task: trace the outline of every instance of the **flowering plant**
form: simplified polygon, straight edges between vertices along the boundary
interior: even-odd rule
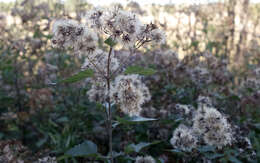
[[[112,107],[114,104],[118,105],[121,111],[131,116],[139,116],[142,109],[142,104],[150,100],[151,97],[148,88],[142,83],[141,78],[138,74],[140,71],[136,71],[136,68],[131,67],[125,70],[130,75],[121,75],[126,66],[126,61],[135,54],[135,51],[149,42],[160,43],[165,43],[165,35],[163,31],[159,30],[157,26],[153,23],[147,24],[142,24],[135,14],[115,8],[111,10],[100,8],[95,8],[86,14],[86,24],[82,24],[72,20],[58,20],[53,23],[53,32],[54,36],[52,40],[53,46],[59,48],[72,48],[76,54],[86,59],[82,67],[82,71],[75,75],[67,79],[63,80],[63,82],[75,82],[88,77],[92,77],[89,82],[92,83],[91,89],[87,93],[91,101],[102,103],[105,109],[107,120],[107,126],[109,134],[109,145],[110,161],[113,162],[112,135],[112,125],[113,121],[112,112]],[[122,48],[127,48],[130,52],[129,56],[121,63],[119,63],[119,59],[115,56],[114,48],[119,42]],[[108,37],[105,42],[109,47],[109,52],[106,52],[98,48],[98,39],[101,33]],[[137,74],[131,74],[134,72]]]

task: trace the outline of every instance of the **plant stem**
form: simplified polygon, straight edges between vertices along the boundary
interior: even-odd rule
[[[112,116],[111,107],[110,90],[110,82],[111,78],[110,73],[110,65],[112,49],[112,46],[110,46],[108,57],[107,68],[107,74],[106,79],[107,83],[108,95],[108,123],[109,145],[110,161],[112,163],[113,163],[113,149],[112,145],[113,147],[112,140]]]

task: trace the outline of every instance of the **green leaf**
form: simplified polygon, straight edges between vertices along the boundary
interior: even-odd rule
[[[144,68],[140,66],[130,66],[126,68],[125,73],[126,74],[132,74],[147,75],[152,75],[157,72],[153,69],[151,68]]]
[[[40,139],[36,144],[37,147],[40,147],[47,142],[48,138],[47,134],[46,136],[45,134],[44,138]]]
[[[253,125],[256,129],[260,130],[260,123],[257,123]]]
[[[122,152],[115,152],[114,150],[113,154],[113,158],[118,158],[116,157],[124,156],[124,153]],[[106,157],[106,158],[110,158],[110,155],[109,155],[107,156]],[[108,154],[110,154],[109,152]]]
[[[54,36],[50,34],[47,35],[44,35],[42,36],[48,39],[50,39]]]
[[[228,159],[230,159],[228,160],[234,163],[243,163],[235,157],[230,155],[229,155]]]
[[[88,77],[92,77],[94,73],[93,70],[89,69],[86,70],[82,71],[81,71],[78,73],[68,78],[61,81],[61,83],[72,83],[77,82]]]
[[[129,117],[123,118],[117,117],[117,121],[123,124],[133,124],[141,122],[155,121],[158,119],[151,118],[147,118],[139,116],[132,116],[134,117]]]
[[[146,142],[142,142],[137,144],[131,144],[126,147],[125,152],[127,153],[131,153],[133,151],[137,153],[138,153],[143,149],[149,146],[157,144],[161,142],[162,141],[157,141],[150,143]]]
[[[230,149],[227,149],[223,152],[227,155],[235,155],[235,156],[239,155],[239,152],[236,150],[232,149],[228,148]]]
[[[56,120],[56,122],[62,123],[67,122],[69,121],[68,117],[64,116],[66,117],[62,117]]]
[[[77,157],[78,156],[92,156],[97,154],[97,145],[92,142],[87,140],[88,141],[83,142],[83,143],[76,146],[72,148],[66,152],[66,155]]]
[[[199,150],[199,151],[203,153],[204,152],[208,152],[216,150],[215,149],[215,147],[211,146],[203,146],[197,149]]]
[[[111,47],[115,46],[117,43],[118,42],[116,42],[110,37],[103,42],[105,43]]]
[[[115,121],[112,125],[113,128],[116,128],[120,123],[116,121],[116,123]]]
[[[224,154],[214,153],[206,153],[205,156],[209,159],[214,159],[219,158],[224,156]]]
[[[171,150],[167,150],[167,151],[180,155],[184,155],[185,153],[178,149],[173,149]]]

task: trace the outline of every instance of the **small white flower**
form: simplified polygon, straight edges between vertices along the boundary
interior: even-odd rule
[[[76,42],[77,38],[77,28],[79,25],[76,21],[72,20],[66,20],[62,19],[64,20],[58,20],[53,23],[53,27],[52,29],[54,36],[53,40],[52,38],[52,43],[54,47],[66,47],[64,48],[70,47],[74,47],[74,43]]]
[[[118,39],[119,41],[119,43],[120,41],[122,45],[127,48],[133,48],[135,44],[136,41],[134,36],[128,34],[124,34]]]
[[[99,30],[103,27],[103,17],[105,13],[105,10],[103,8],[99,7],[96,7],[91,10],[87,12],[86,17],[86,21],[88,25],[92,28]]]
[[[82,28],[84,27],[80,28],[82,29],[82,33],[83,33],[81,37],[77,39],[77,43],[76,41],[74,48],[76,52],[77,50],[80,54],[81,55],[88,55],[94,53],[97,49],[98,44],[97,41],[98,43],[98,38],[96,34],[97,33],[95,33],[90,30],[86,28]]]
[[[232,143],[233,139],[233,136],[230,124],[228,123],[226,118],[218,111],[214,108],[210,107],[205,106],[207,105],[203,105],[198,109],[193,118],[193,128],[194,132],[201,136],[205,142],[206,143],[210,145],[213,145],[219,148],[223,148],[222,147]]]
[[[91,83],[92,83],[91,88],[87,93],[88,96],[90,101],[94,102],[98,102],[103,103],[107,100],[108,95],[107,90],[106,82],[101,79],[96,79],[98,80],[92,80]]]
[[[203,139],[208,145],[215,146],[220,149],[224,146],[229,145],[231,144],[233,140],[232,139],[232,134],[229,132],[223,129],[224,130],[211,130],[204,134]]]
[[[213,128],[218,128],[225,123],[226,123],[226,119],[223,117],[222,116],[220,112],[219,112],[214,108],[207,107],[203,106],[204,107],[200,107],[193,118],[193,128],[198,132],[201,134]]]
[[[192,129],[188,128],[187,126],[181,125],[176,129],[175,129],[173,133],[173,137],[171,138],[170,142],[173,146],[175,148],[180,149],[184,151],[190,151],[197,146],[197,137],[194,136],[193,133]]]
[[[142,109],[142,104],[143,104],[151,98],[148,88],[142,83],[138,75],[120,75],[116,77],[114,87],[113,86],[111,95],[120,106],[120,109],[125,113],[130,115],[131,116],[135,115],[139,115]]]

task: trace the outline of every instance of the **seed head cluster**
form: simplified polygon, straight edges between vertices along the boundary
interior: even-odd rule
[[[102,103],[106,102],[106,100],[108,96],[107,88],[106,83],[102,78],[98,78],[94,79],[91,79],[90,81],[91,85],[91,89],[89,89],[87,93],[88,97],[89,100],[93,102],[98,102]]]
[[[139,48],[148,42],[160,43],[164,43],[165,39],[165,35],[154,23],[146,24],[141,23],[136,14],[122,10],[117,7],[110,9],[105,9],[100,7],[96,7],[86,13],[86,23],[83,24],[73,20],[58,20],[53,23],[53,34],[52,45],[58,48],[73,49],[75,53],[85,58],[85,60],[81,68],[83,69],[92,69],[94,72],[94,77],[89,80],[92,85],[90,89],[87,93],[90,101],[99,102],[104,103],[108,101],[118,104],[121,111],[131,116],[140,114],[142,109],[141,106],[151,98],[148,88],[142,83],[140,77],[137,75],[120,75],[116,77],[118,70],[123,68],[119,66],[126,66],[119,64],[119,59],[115,55],[114,50],[111,49],[108,53],[100,49],[98,46],[99,37],[111,38],[114,43],[120,43],[123,47],[131,49],[131,51]]]
[[[184,151],[190,151],[197,146],[197,143],[198,141],[196,136],[194,136],[193,131],[192,129],[187,127],[188,126],[181,125],[176,129],[175,130],[173,134],[173,136],[170,141],[174,148],[180,149]]]
[[[221,114],[218,110],[211,106],[212,103],[209,97],[200,96],[197,101],[198,101],[198,109],[194,111],[190,108],[189,111],[193,111],[192,125],[189,127],[181,125],[173,132],[173,136],[170,141],[174,148],[180,149],[184,151],[190,151],[195,148],[200,144],[205,144],[217,147],[219,150],[225,146],[230,145],[234,142],[233,130],[232,132],[231,126],[228,122],[225,116]],[[178,108],[184,108],[188,111],[188,106],[177,104]]]
[[[53,33],[54,35],[52,40],[52,44],[54,47],[61,48],[73,48],[75,52],[82,54],[89,54],[94,53],[97,49],[97,44],[98,38],[96,34],[91,30],[82,24],[80,24],[77,22],[73,20],[58,20],[54,22],[53,27]]]
[[[140,77],[139,75],[120,75],[116,77],[114,85],[112,91],[112,95],[111,95],[116,102],[120,107],[121,111],[130,115],[139,115],[142,110],[141,106],[147,101],[149,101],[151,97],[148,88],[141,82]]]
[[[193,128],[194,132],[196,132],[202,137],[206,144],[210,145],[215,146],[218,148],[222,148],[222,147],[227,145],[231,145],[233,138],[231,127],[226,118],[218,111],[215,108],[211,107],[202,107],[198,109],[198,110],[195,114],[194,118],[193,119]]]
[[[101,31],[105,34],[110,36],[113,40],[121,43],[124,47],[129,48],[137,48],[143,44],[152,41],[156,43],[165,43],[165,33],[157,28],[156,24],[143,24],[138,18],[136,14],[130,12],[124,11],[118,8],[115,8],[111,10],[107,10],[99,7],[97,7],[87,13],[86,17],[87,23],[90,27]]]

